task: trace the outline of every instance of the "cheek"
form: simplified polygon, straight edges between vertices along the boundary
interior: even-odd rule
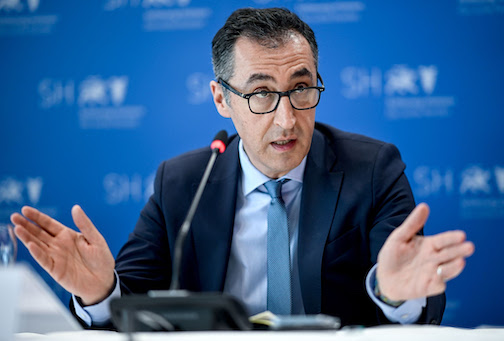
[[[266,140],[267,140],[267,135],[271,125],[270,122],[271,121],[267,116],[261,115],[255,115],[250,112],[250,117],[240,119],[239,122],[242,135],[239,135],[243,138],[247,137],[250,140],[255,142],[259,144]]]
[[[310,133],[311,135],[314,129],[315,121],[315,112],[313,112],[303,117],[301,122],[302,128],[305,132],[306,133]]]

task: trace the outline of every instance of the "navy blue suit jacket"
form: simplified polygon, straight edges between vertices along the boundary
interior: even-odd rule
[[[340,317],[343,324],[374,325],[387,322],[380,310],[369,298],[364,283],[366,274],[376,261],[379,250],[392,230],[401,224],[414,207],[414,199],[404,171],[405,167],[395,146],[359,135],[348,133],[317,123],[305,170],[300,213],[298,254],[301,289],[306,314],[324,313]],[[116,259],[116,269],[119,275],[123,293],[144,293],[149,290],[169,289],[172,253],[178,231],[185,217],[211,152],[208,147],[187,153],[164,162],[159,167],[154,185],[155,192],[142,211],[134,231]],[[240,164],[238,153],[238,136],[232,136],[227,150],[218,158],[196,213],[185,248],[180,282],[182,288],[194,291],[223,291],[232,239]],[[428,299],[428,303],[419,323],[440,323],[446,298],[442,295]]]

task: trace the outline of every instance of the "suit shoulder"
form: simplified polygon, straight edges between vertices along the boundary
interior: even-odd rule
[[[335,156],[340,163],[346,165],[357,165],[361,167],[371,167],[377,162],[383,161],[386,162],[398,161],[402,164],[401,156],[399,151],[395,145],[369,137],[364,135],[353,133],[343,131],[328,125],[318,123],[316,127],[316,131],[323,135],[326,146]]]
[[[379,140],[360,134],[349,132],[344,131],[322,123],[316,123],[316,130],[323,134],[323,135],[327,140],[330,145],[352,144],[357,145],[361,145],[369,147],[381,148],[384,145],[389,143]]]
[[[164,161],[160,165],[158,169],[158,177],[160,176],[166,179],[170,179],[174,181],[200,179],[203,174],[207,164],[210,159],[212,152],[209,146],[192,150],[184,153]],[[226,161],[235,151],[238,140],[236,135],[229,136],[229,142],[228,147],[225,152],[218,157],[214,166],[216,170],[212,173],[223,172],[218,166],[223,163],[226,164]]]

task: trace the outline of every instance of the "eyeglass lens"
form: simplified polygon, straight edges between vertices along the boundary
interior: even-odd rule
[[[308,109],[315,106],[319,100],[320,92],[318,89],[310,88],[305,88],[303,89],[291,92],[289,96],[292,106],[296,109]],[[260,92],[249,97],[249,103],[251,111],[258,113],[265,113],[274,110],[280,99],[280,95],[277,93],[262,93]]]

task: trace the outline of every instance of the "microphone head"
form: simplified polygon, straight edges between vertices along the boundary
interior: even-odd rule
[[[227,146],[228,142],[228,135],[226,130],[220,130],[216,135],[213,140],[213,141],[210,146],[212,150],[217,149],[218,149],[220,153],[224,152]]]

